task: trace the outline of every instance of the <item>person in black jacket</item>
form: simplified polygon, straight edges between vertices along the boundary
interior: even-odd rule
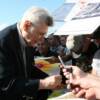
[[[40,70],[34,66],[34,56],[33,49],[34,45],[39,41],[37,40],[42,40],[42,39],[47,32],[48,28],[48,26],[52,26],[53,24],[53,20],[49,13],[44,9],[36,7],[31,7],[33,8],[28,9],[22,18],[21,21],[13,25],[9,26],[1,31],[0,32],[0,100],[24,100],[28,99],[37,100],[46,100],[48,96],[51,92],[51,89],[55,89],[61,86],[61,76],[59,75],[48,76],[48,75]]]

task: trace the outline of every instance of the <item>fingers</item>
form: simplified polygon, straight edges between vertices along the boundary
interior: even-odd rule
[[[85,94],[86,99],[91,100],[96,100],[96,98],[95,93],[93,88],[88,89],[86,92],[86,96]]]
[[[72,90],[72,91],[75,95],[77,93],[82,89],[80,87],[77,87]]]
[[[70,77],[70,73],[64,73],[64,75],[68,80]]]
[[[54,75],[55,78],[59,80],[62,80],[62,76],[60,75]]]
[[[60,89],[63,87],[62,84],[60,84],[54,87],[56,88],[53,89],[57,89],[55,90]]]
[[[58,88],[59,85],[60,87],[62,80],[62,79],[61,75],[52,75],[54,76],[50,76],[46,78],[42,81],[43,88],[48,89],[53,89]]]
[[[53,77],[52,75],[53,81],[54,79],[55,84],[61,84],[62,80],[62,79],[61,75],[54,75]]]
[[[54,75],[54,81],[53,86],[54,84],[53,89],[60,89],[62,87],[61,82],[62,82],[62,78],[61,75]]]
[[[75,89],[72,91],[75,95],[75,96],[79,98],[79,97],[83,97],[87,99],[88,100],[96,100],[96,98],[95,94],[94,89],[86,89],[88,90],[82,89]]]
[[[76,97],[79,97],[77,98],[85,96],[85,91],[86,90],[82,89],[76,93]]]
[[[60,68],[64,68],[63,65],[60,64],[59,66]]]
[[[77,89],[73,89],[72,92],[73,94],[77,94],[79,91]]]
[[[68,72],[67,73],[67,69],[63,68],[65,69],[62,69],[64,76],[66,76],[67,79],[67,75],[71,74]]]

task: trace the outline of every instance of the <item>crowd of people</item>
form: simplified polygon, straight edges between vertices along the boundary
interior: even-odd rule
[[[73,70],[72,73],[68,73],[70,72],[66,69],[64,68],[62,68],[63,73],[66,77],[69,80],[66,80],[66,83],[69,84],[74,85],[74,88],[72,88],[73,93],[78,97],[83,97],[87,99],[88,100],[99,100],[100,98],[99,94],[100,96],[99,90],[100,92],[100,88],[99,86],[100,82],[99,71],[100,73],[99,66],[99,61],[100,63],[99,58],[100,52],[98,51],[100,51],[99,47],[100,43],[100,36],[99,31],[100,33],[100,27],[98,27],[93,33],[91,38],[94,39],[97,45],[97,48],[99,49],[96,50],[92,59],[91,66],[92,66],[92,70],[90,74],[90,71],[89,73],[85,73],[84,71],[79,68],[79,66],[70,66],[72,69]],[[91,51],[93,49],[89,49],[91,53]]]
[[[32,7],[25,12],[21,20],[13,25],[9,26],[6,28],[0,31],[0,100],[47,100],[48,96],[51,94],[54,89],[60,89],[62,86],[62,80],[63,80],[62,76],[65,77],[66,85],[69,84],[73,85],[72,91],[77,97],[81,97],[92,100],[100,99],[100,85],[99,87],[100,81],[100,77],[99,79],[100,71],[100,61],[99,59],[100,51],[99,47],[100,43],[100,37],[99,33],[100,31],[100,27],[99,27],[90,35],[84,35],[76,36],[70,35],[64,36],[55,36],[52,32],[52,34],[45,38],[45,36],[48,30],[48,27],[53,25],[53,20],[52,16],[48,13],[48,11],[42,8],[36,7]],[[73,68],[72,69],[72,73],[70,73],[68,69],[63,68],[63,65],[61,68],[62,74],[54,75],[50,76],[40,70],[35,66],[34,57],[34,56],[53,57],[51,61],[58,62],[59,62],[58,56],[61,56],[64,62],[67,64],[67,62],[71,60],[69,67]]]

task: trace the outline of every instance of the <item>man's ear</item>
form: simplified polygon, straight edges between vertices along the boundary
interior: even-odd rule
[[[23,27],[24,31],[27,31],[30,27],[32,24],[30,21],[26,20],[24,23]]]

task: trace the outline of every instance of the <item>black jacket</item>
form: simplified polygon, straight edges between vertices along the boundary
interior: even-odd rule
[[[26,67],[27,72],[28,76],[26,78],[25,75],[25,68],[24,64],[23,59],[21,48],[18,32],[17,28],[17,24],[10,26],[1,31],[0,32],[0,100],[22,100],[23,95],[32,96],[34,97],[34,100],[46,100],[46,99],[48,95],[51,91],[49,90],[39,90],[39,79],[41,79],[47,77],[48,75],[35,67],[34,66],[34,59],[33,48],[30,48],[29,46],[30,51],[27,58],[27,63],[28,63]],[[41,96],[42,94],[42,98],[40,98]]]

